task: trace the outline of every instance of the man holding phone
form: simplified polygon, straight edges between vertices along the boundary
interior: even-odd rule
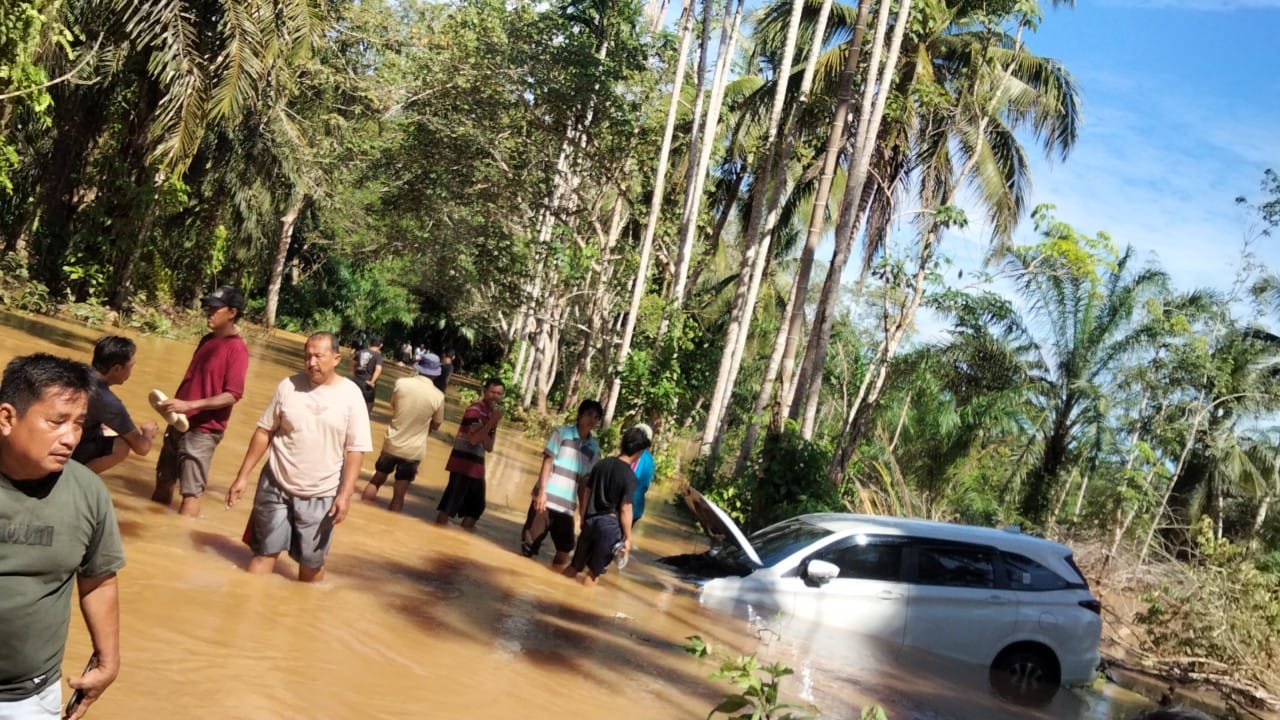
[[[451,517],[460,517],[463,529],[472,530],[486,508],[485,481],[485,454],[493,450],[498,426],[503,416],[503,410],[500,404],[505,394],[505,385],[499,378],[491,377],[484,382],[481,399],[469,406],[464,413],[445,469],[450,473],[448,483],[437,507],[437,525],[447,525]]]
[[[68,631],[73,582],[98,662],[68,683],[83,696],[69,716],[78,719],[115,679],[120,667],[117,571],[124,565],[120,536],[109,493],[99,478],[70,457],[79,441],[95,377],[88,366],[63,358],[40,354],[12,359],[0,380],[0,720],[56,720],[62,711],[60,673]]]

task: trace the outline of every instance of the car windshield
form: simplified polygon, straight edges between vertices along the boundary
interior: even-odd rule
[[[814,525],[799,518],[795,518],[760,530],[750,536],[749,541],[761,560],[764,567],[771,567],[797,551],[815,542],[832,534],[830,530]],[[754,568],[755,565],[737,545],[726,545],[719,554],[720,558],[745,568]]]

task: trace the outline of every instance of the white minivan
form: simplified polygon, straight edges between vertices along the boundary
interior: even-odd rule
[[[747,538],[722,510],[699,496],[698,503],[708,510],[696,513],[714,535],[722,534],[711,526],[720,525],[729,541],[711,552],[709,560],[724,571],[700,584],[703,604],[721,604],[724,600],[767,606],[789,616],[874,637],[894,647],[910,647],[990,668],[994,674],[1023,687],[1087,684],[1097,676],[1101,630],[1101,603],[1092,595],[1067,546],[1014,531],[892,517],[834,513],[802,515],[765,528]]]

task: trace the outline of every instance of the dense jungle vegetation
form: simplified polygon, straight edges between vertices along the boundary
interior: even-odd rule
[[[244,288],[253,321],[294,330],[364,331],[459,350],[465,369],[499,371],[530,417],[560,414],[585,397],[600,397],[613,424],[662,418],[663,473],[688,478],[751,528],[804,511],[844,508],[988,524],[1015,524],[1095,550],[1090,573],[1144,594],[1133,656],[1165,671],[1266,696],[1280,623],[1280,485],[1280,281],[1252,252],[1280,223],[1280,176],[1240,190],[1241,223],[1211,242],[1239,249],[1239,270],[1231,287],[1181,288],[1104,229],[1028,205],[1031,152],[1068,159],[1081,129],[1081,92],[1067,67],[1033,49],[1043,10],[1035,0],[780,0],[757,7],[735,0],[687,0],[682,8],[624,0],[361,0],[17,0],[0,7],[0,296],[7,307],[160,330],[219,282]],[[947,236],[972,224],[990,238],[986,268],[957,274],[947,261]]]

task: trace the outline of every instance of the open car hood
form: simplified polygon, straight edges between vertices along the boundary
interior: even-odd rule
[[[707,499],[699,492],[691,487],[686,487],[683,494],[685,502],[697,521],[708,535],[714,538],[733,541],[757,567],[762,567],[763,563],[743,532],[726,512]]]

